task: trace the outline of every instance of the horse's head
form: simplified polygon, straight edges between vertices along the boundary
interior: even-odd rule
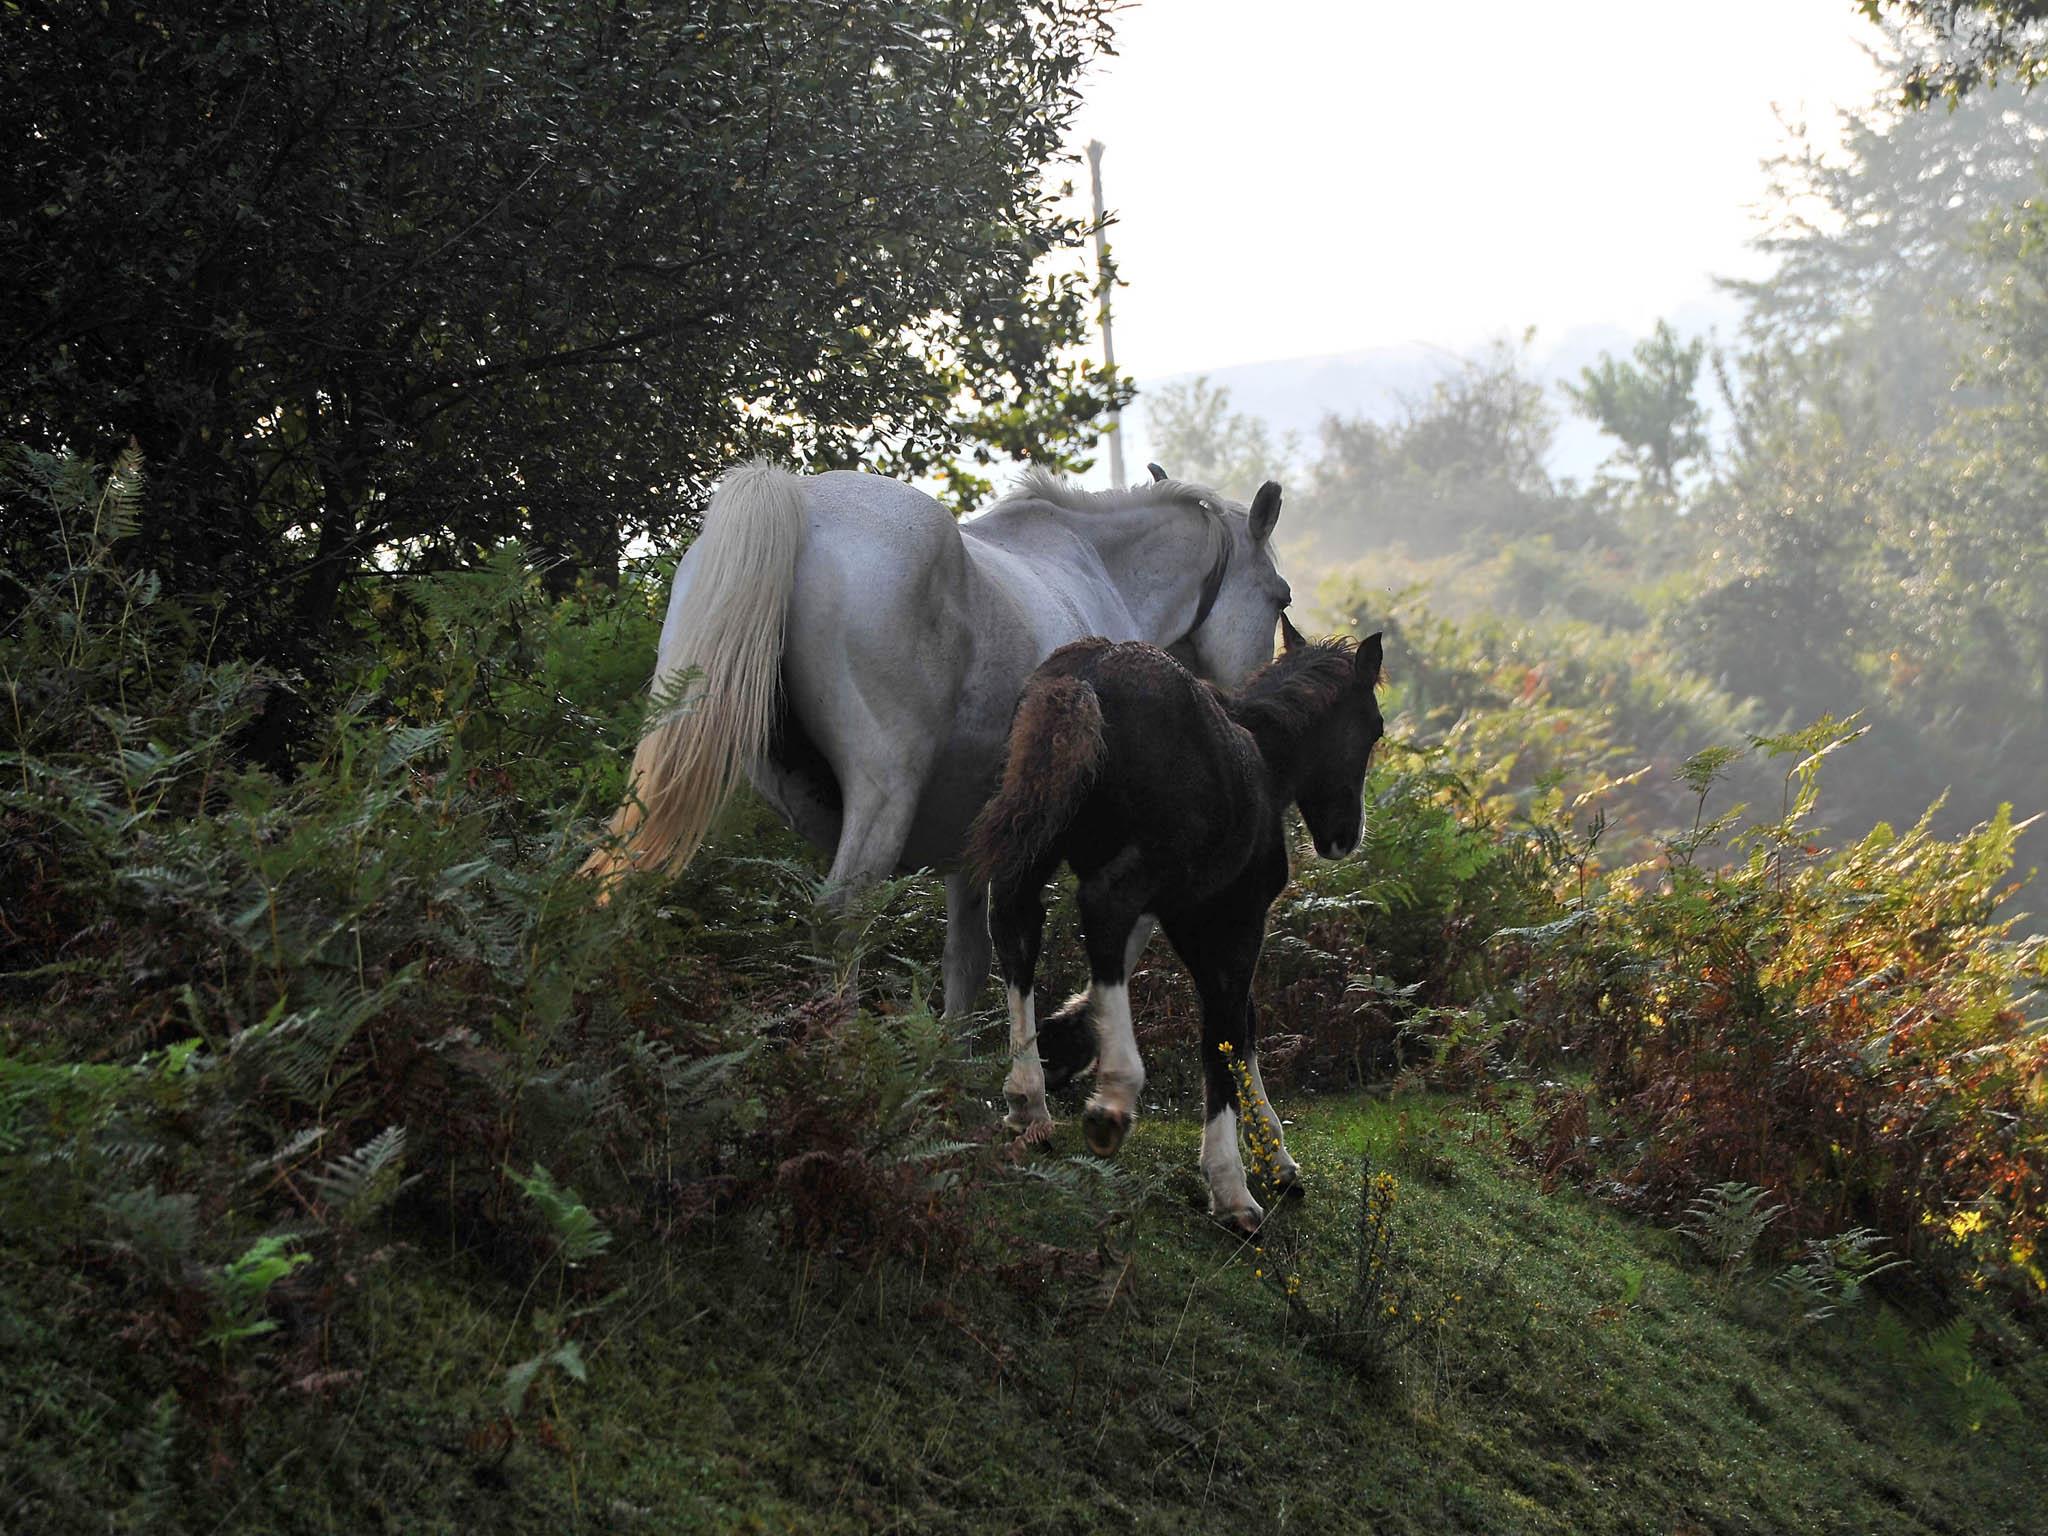
[[[1196,673],[1228,689],[1240,686],[1250,674],[1272,659],[1276,624],[1291,600],[1291,590],[1274,563],[1270,541],[1281,507],[1281,489],[1276,481],[1262,484],[1248,509],[1225,503],[1204,505],[1213,515],[1221,539],[1211,565],[1213,587],[1205,585],[1197,622],[1173,650]]]
[[[1305,735],[1296,786],[1296,804],[1322,858],[1340,858],[1355,850],[1361,837],[1363,818],[1362,789],[1372,749],[1384,733],[1376,695],[1383,659],[1382,636],[1376,633],[1360,643],[1352,655],[1351,677],[1321,721]],[[1302,640],[1283,618],[1283,633],[1290,651]]]

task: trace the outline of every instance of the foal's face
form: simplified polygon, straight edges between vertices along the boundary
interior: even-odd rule
[[[1372,751],[1384,732],[1375,692],[1382,664],[1381,636],[1376,634],[1358,646],[1351,680],[1315,740],[1295,800],[1320,856],[1331,859],[1345,857],[1357,847],[1363,828],[1362,786]]]

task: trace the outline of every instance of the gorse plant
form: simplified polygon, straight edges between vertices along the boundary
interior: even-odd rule
[[[1282,1298],[1291,1321],[1309,1347],[1370,1379],[1385,1378],[1403,1351],[1425,1332],[1444,1327],[1464,1300],[1459,1292],[1432,1300],[1423,1299],[1412,1256],[1406,1248],[1399,1221],[1400,1181],[1392,1172],[1374,1170],[1370,1154],[1361,1154],[1358,1213],[1354,1225],[1348,1277],[1341,1294],[1324,1299],[1306,1278],[1312,1261],[1286,1228],[1270,1224],[1253,1251],[1253,1277],[1271,1286]]]

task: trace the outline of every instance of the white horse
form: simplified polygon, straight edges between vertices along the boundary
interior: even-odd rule
[[[677,566],[654,677],[658,697],[694,672],[702,682],[658,718],[636,749],[629,795],[585,871],[608,879],[626,865],[679,868],[694,855],[724,800],[744,775],[807,840],[832,853],[827,895],[906,869],[929,867],[948,872],[944,981],[947,1012],[971,1012],[991,970],[986,889],[956,870],[969,825],[1002,776],[1010,717],[1027,677],[1058,646],[1092,635],[1166,646],[1198,675],[1233,688],[1273,655],[1276,624],[1291,595],[1270,554],[1281,489],[1268,481],[1248,508],[1153,469],[1154,483],[1124,492],[1086,493],[1036,469],[984,514],[959,523],[928,495],[902,483],[850,471],[805,478],[753,463],[732,471],[711,500],[699,538]]]

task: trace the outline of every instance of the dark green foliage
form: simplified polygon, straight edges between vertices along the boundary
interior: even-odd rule
[[[1194,1154],[1196,1125],[1162,1117],[1128,1147],[1130,1183],[1151,1189],[1112,1262],[1053,1271],[1025,1263],[1040,1244],[1070,1251],[1089,1242],[1090,1213],[1037,1182],[999,1211],[1020,1265],[1015,1275],[928,1275],[913,1261],[858,1271],[766,1247],[740,1227],[610,1256],[605,1294],[555,1303],[549,1274],[530,1303],[478,1254],[449,1259],[431,1242],[360,1274],[367,1295],[330,1368],[344,1379],[278,1394],[246,1423],[240,1465],[208,1468],[176,1398],[154,1399],[119,1348],[21,1306],[20,1265],[0,1260],[0,1435],[18,1430],[0,1478],[11,1515],[32,1529],[290,1532],[490,1528],[522,1535],[578,1528],[950,1532],[1036,1520],[1050,1530],[1095,1531],[1108,1510],[1140,1530],[1228,1528],[1347,1531],[1595,1533],[1755,1527],[1801,1536],[1855,1529],[1988,1535],[2028,1530],[2048,1376],[2008,1331],[1965,1314],[1960,1360],[1932,1318],[1874,1310],[1786,1342],[1776,1327],[1756,1327],[1658,1232],[1570,1191],[1544,1195],[1503,1156],[1484,1116],[1445,1098],[1327,1099],[1303,1107],[1292,1137],[1316,1185],[1285,1217],[1305,1295],[1330,1308],[1349,1285],[1358,1150],[1401,1177],[1399,1260],[1423,1295],[1461,1298],[1373,1380],[1305,1345],[1252,1249],[1221,1240],[1172,1195]],[[2019,1401],[1968,1425],[1934,1359]]]
[[[1109,40],[1104,4],[623,5],[286,3],[257,11],[186,1],[93,13],[36,3],[0,11],[0,336],[0,436],[94,456],[136,440],[153,469],[139,530],[148,564],[173,592],[233,594],[216,618],[216,652],[322,666],[346,585],[373,568],[458,564],[508,537],[609,580],[630,538],[684,532],[712,479],[749,453],[918,475],[962,456],[1072,455],[1123,386],[1062,350],[1084,334],[1092,287],[1079,268],[1041,265],[1083,239],[1043,175],[1060,151],[1083,64]],[[42,556],[10,504],[8,566]]]
[[[735,1203],[766,1205],[799,1241],[859,1249],[964,1243],[935,1205],[974,1146],[936,1131],[955,1088],[937,1063],[938,1028],[883,1027],[835,992],[817,1000],[818,965],[729,974],[659,900],[702,901],[705,887],[629,884],[606,909],[575,874],[637,718],[638,664],[652,642],[652,587],[596,588],[555,600],[514,550],[473,572],[396,584],[362,621],[386,626],[289,781],[248,762],[234,742],[262,693],[285,682],[248,663],[205,660],[210,615],[169,598],[133,560],[137,467],[127,460],[103,481],[75,463],[26,454],[8,464],[16,485],[37,491],[53,554],[0,638],[0,677],[14,706],[0,721],[0,856],[13,892],[0,948],[0,1208],[23,1255],[110,1254],[112,1293],[152,1297],[167,1316],[157,1344],[188,1408],[206,1419],[241,1397],[251,1347],[292,1364],[348,1298],[337,1277],[389,1223],[428,1222],[494,1245],[514,1265],[599,1266],[619,1211],[654,1229],[683,1228]],[[819,1001],[793,1042],[763,1050],[775,1014],[727,1014],[738,993],[787,998]],[[276,1342],[280,1307],[300,1320]]]

